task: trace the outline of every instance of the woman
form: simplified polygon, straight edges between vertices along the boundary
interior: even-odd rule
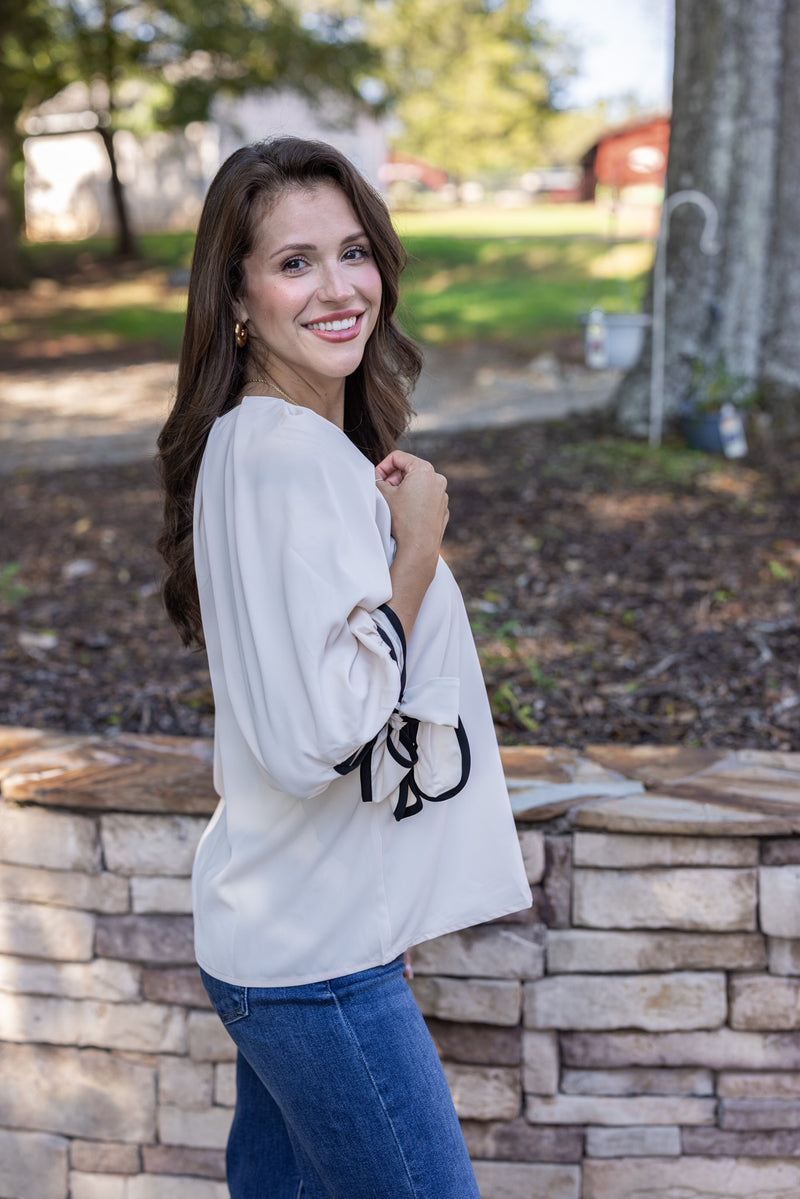
[[[196,240],[176,402],[158,441],[167,502],[159,548],[167,561],[165,604],[186,645],[206,645],[215,700],[215,783],[221,802],[197,850],[193,875],[196,951],[208,994],[237,1045],[237,1104],[226,1155],[231,1199],[468,1199],[479,1194],[438,1058],[403,976],[403,952],[415,943],[526,907],[530,902],[486,697],[461,597],[438,552],[448,516],[446,481],[427,463],[395,447],[409,417],[408,395],[421,368],[418,350],[392,323],[404,255],[382,200],[342,155],[325,144],[283,138],[237,150],[221,167],[208,193]]]

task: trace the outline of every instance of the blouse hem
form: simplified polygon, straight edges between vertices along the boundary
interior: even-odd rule
[[[203,971],[219,981],[235,986],[262,989],[281,988],[311,985],[386,965],[407,950],[432,939],[479,925],[519,911],[526,911],[532,905],[532,896],[528,903],[518,906],[510,901],[497,909],[492,909],[491,914],[481,914],[473,918],[460,918],[417,935],[410,944],[392,942],[390,946],[379,954],[352,964],[345,965],[337,974],[321,977],[314,975],[298,975],[276,979],[254,981],[219,973],[197,955],[196,962]]]

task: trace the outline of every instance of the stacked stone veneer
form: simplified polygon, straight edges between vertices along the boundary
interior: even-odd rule
[[[506,751],[505,761],[534,900],[529,912],[417,947],[413,988],[438,1045],[485,1199],[623,1199],[690,1196],[796,1199],[800,1194],[800,839],[800,755],[601,747],[581,753],[533,749]],[[224,1199],[223,1152],[234,1096],[232,1044],[209,1008],[192,963],[189,875],[195,845],[212,806],[207,744],[159,738],[92,739],[5,729],[0,741],[0,1199]]]

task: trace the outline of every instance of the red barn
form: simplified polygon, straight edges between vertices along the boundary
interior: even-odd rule
[[[392,149],[389,154],[388,159],[380,169],[380,180],[382,185],[386,186],[399,180],[415,182],[433,191],[437,191],[448,182],[448,176],[446,172],[433,166],[426,162],[413,156]]]
[[[656,116],[611,130],[598,139],[582,158],[581,199],[594,201],[597,184],[610,187],[616,195],[622,188],[635,184],[663,184],[666,170],[670,123],[668,116]]]

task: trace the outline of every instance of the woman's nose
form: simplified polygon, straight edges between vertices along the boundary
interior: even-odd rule
[[[355,290],[348,275],[346,267],[337,262],[325,266],[323,270],[318,293],[320,299],[339,302],[352,296]]]

